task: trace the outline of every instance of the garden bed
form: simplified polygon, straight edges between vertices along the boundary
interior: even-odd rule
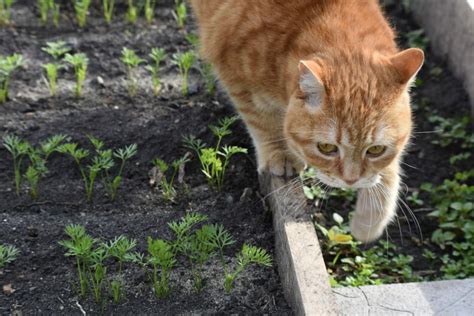
[[[164,48],[168,54],[192,49],[172,17],[172,4],[158,6],[155,22],[150,26],[141,20],[134,27],[123,20],[125,6],[117,6],[115,21],[110,27],[105,24],[98,9],[92,9],[87,28],[77,31],[71,7],[64,6],[59,29],[41,27],[36,10],[28,1],[18,1],[13,7],[13,26],[0,29],[0,54],[22,53],[28,64],[13,75],[9,101],[0,107],[0,136],[14,134],[35,144],[55,134],[66,134],[81,146],[91,149],[86,135],[92,135],[103,140],[109,149],[137,143],[139,153],[128,162],[116,201],[111,203],[102,185],[98,182],[92,205],[86,202],[81,176],[73,159],[54,153],[48,163],[50,172],[41,183],[38,200],[32,201],[25,186],[20,197],[15,194],[11,156],[5,148],[0,149],[0,242],[17,246],[20,252],[16,261],[4,268],[0,275],[0,286],[11,285],[14,291],[0,292],[0,314],[17,313],[29,314],[46,313],[76,314],[80,313],[149,314],[158,312],[166,314],[191,313],[291,313],[283,295],[276,264],[271,268],[253,266],[239,277],[231,294],[227,296],[223,287],[223,272],[218,259],[214,258],[205,267],[206,285],[202,293],[196,294],[188,265],[180,265],[172,275],[172,292],[170,298],[157,300],[142,270],[131,264],[124,265],[126,298],[118,304],[112,303],[109,293],[102,304],[95,304],[92,298],[82,299],[78,294],[73,258],[64,257],[65,251],[57,242],[66,239],[63,228],[70,223],[83,225],[92,236],[108,241],[121,234],[138,240],[137,251],[146,252],[146,237],[173,239],[167,223],[178,220],[188,212],[197,212],[207,215],[210,223],[224,224],[237,242],[226,250],[226,261],[234,268],[236,263],[234,256],[245,242],[274,252],[273,232],[270,213],[265,212],[258,191],[258,182],[254,160],[248,155],[237,155],[231,160],[222,192],[209,189],[196,156],[185,167],[184,184],[180,185],[175,203],[165,202],[160,191],[149,186],[149,172],[152,167],[151,161],[157,157],[170,161],[181,157],[189,151],[182,146],[182,136],[193,134],[211,144],[214,137],[207,127],[222,117],[233,115],[233,111],[227,98],[219,92],[214,98],[207,95],[198,71],[191,70],[189,97],[181,97],[177,67],[168,60],[164,62],[161,73],[163,84],[159,97],[154,97],[149,75],[141,69],[137,95],[132,98],[127,93],[126,68],[120,61],[122,47],[134,48],[140,56],[146,57],[153,46]],[[48,61],[48,56],[40,50],[48,41],[64,40],[77,52],[86,53],[90,60],[87,78],[82,97],[78,99],[73,94],[74,77],[71,71],[61,70],[57,96],[51,97],[40,65]],[[233,134],[225,138],[225,143],[249,148],[251,142],[241,122],[232,126]]]

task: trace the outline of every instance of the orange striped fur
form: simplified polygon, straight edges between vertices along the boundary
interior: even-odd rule
[[[254,142],[257,154],[259,171],[269,171],[277,175],[291,174],[309,164],[316,168],[318,179],[324,184],[336,187],[351,187],[359,190],[357,207],[352,224],[353,234],[361,240],[370,241],[378,237],[394,216],[399,186],[399,161],[410,136],[412,127],[408,86],[423,63],[424,53],[416,48],[400,52],[394,40],[395,34],[384,17],[377,0],[191,0],[200,28],[202,56],[213,64],[216,72],[246,124]],[[367,153],[372,146],[384,146],[383,152],[378,157]],[[320,150],[320,144],[335,145],[335,152],[328,154]]]

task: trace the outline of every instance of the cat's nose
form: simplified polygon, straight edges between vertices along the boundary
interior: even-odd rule
[[[343,179],[345,183],[346,182],[348,185],[352,185],[358,181],[358,179]]]

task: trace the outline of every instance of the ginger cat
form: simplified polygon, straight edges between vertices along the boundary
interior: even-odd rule
[[[259,172],[268,171],[276,175],[290,175],[308,165],[315,166],[319,182],[334,187],[358,188],[358,199],[351,227],[353,235],[360,240],[368,242],[378,238],[395,215],[400,181],[400,159],[411,134],[412,124],[408,90],[411,82],[423,63],[424,55],[420,49],[408,49],[400,53],[394,39],[394,33],[386,21],[376,0],[191,0],[199,24],[203,57],[213,64],[217,74],[247,126],[255,145]]]

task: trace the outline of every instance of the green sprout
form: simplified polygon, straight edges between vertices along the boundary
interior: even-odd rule
[[[7,25],[10,23],[11,13],[11,7],[14,2],[14,0],[0,0],[0,25]]]
[[[56,92],[57,76],[58,71],[64,66],[60,63],[60,59],[64,56],[63,55],[69,52],[70,48],[66,46],[66,43],[62,41],[55,42],[47,42],[45,47],[41,49],[52,56],[55,62],[53,63],[48,63],[42,66],[45,68],[47,74],[49,86],[50,94],[52,96],[54,96]]]
[[[93,248],[97,241],[89,235],[86,232],[84,227],[80,225],[71,224],[66,227],[65,232],[70,239],[68,240],[60,241],[59,244],[67,249],[65,256],[70,257],[75,257],[76,261],[76,265],[79,282],[80,292],[81,296],[85,297],[89,283],[88,281],[87,274],[91,265],[92,259]]]
[[[138,80],[135,75],[136,69],[141,63],[145,62],[145,60],[137,56],[135,51],[129,49],[124,47],[122,50],[122,56],[121,61],[127,66],[128,70],[129,91],[129,95],[131,96],[135,96],[137,91],[137,84]]]
[[[101,175],[106,189],[112,202],[115,201],[118,188],[121,182],[126,161],[127,161],[136,154],[137,150],[136,144],[129,145],[124,148],[118,149],[114,151],[110,149],[103,149],[105,144],[100,140],[92,136],[87,136],[94,147],[95,155],[89,164],[84,165],[82,161],[86,158],[91,156],[90,152],[84,149],[80,149],[76,143],[67,143],[59,146],[58,151],[62,153],[70,155],[75,161],[82,176],[88,202],[92,203],[94,187],[96,178]],[[112,177],[109,170],[115,166],[114,157],[119,159],[121,161],[119,170],[116,176]]]
[[[82,87],[84,82],[86,78],[88,62],[89,61],[85,53],[77,53],[73,55],[67,53],[64,58],[64,62],[65,61],[73,66],[75,71],[76,79],[75,93],[76,97],[81,97]]]
[[[222,190],[224,183],[226,169],[232,156],[239,153],[247,154],[247,149],[236,146],[221,146],[222,140],[224,137],[231,134],[230,126],[237,120],[236,116],[232,117],[227,117],[219,120],[219,125],[210,125],[209,128],[217,138],[216,147],[206,147],[206,144],[192,136],[188,136],[184,138],[184,143],[185,147],[194,150],[198,156],[201,164],[202,171],[208,180],[209,187],[213,187],[219,191]]]
[[[208,94],[208,95],[213,96],[215,95],[216,87],[216,80],[213,69],[212,65],[209,63],[204,63],[201,68],[201,73],[205,80],[206,90]]]
[[[148,251],[147,264],[152,266],[152,278],[154,291],[157,298],[165,298],[170,294],[171,290],[169,283],[172,270],[176,263],[175,256],[172,250],[172,246],[166,241],[159,239],[154,240],[150,237],[148,237]]]
[[[224,256],[224,248],[231,245],[235,243],[235,241],[232,237],[230,233],[225,229],[223,225],[219,224],[210,225],[210,237],[208,242],[212,244],[215,248],[219,250],[219,254],[220,260],[224,270],[224,274],[227,275],[228,269]]]
[[[255,264],[270,267],[272,266],[272,259],[265,249],[245,244],[244,244],[241,251],[237,256],[238,263],[235,271],[231,273],[227,273],[225,278],[224,287],[227,293],[231,293],[235,279],[247,266],[251,264]]]
[[[10,81],[10,78],[13,72],[24,64],[23,56],[18,54],[14,54],[6,57],[0,55],[0,104],[5,103],[8,98],[8,93]]]
[[[59,21],[60,5],[55,3],[55,0],[37,0],[38,10],[39,8],[40,14],[40,19],[43,25],[47,25],[48,21],[49,12],[52,11],[53,15],[53,23],[57,28],[59,24]]]
[[[165,175],[171,166],[163,160],[157,158],[152,161],[158,172],[157,180],[158,184],[162,192],[163,198],[167,201],[173,201],[175,198],[177,193],[174,186],[174,182],[175,178],[179,170],[190,160],[185,156],[181,158],[173,161],[171,164],[172,172],[171,170],[171,175],[169,178]]]
[[[151,24],[153,21],[155,13],[156,5],[156,0],[145,0],[145,16],[148,23]]]
[[[180,75],[182,80],[182,84],[181,91],[185,97],[188,93],[188,82],[189,72],[191,68],[196,61],[196,59],[195,54],[191,51],[187,51],[189,52],[181,53],[177,53],[173,55],[173,63],[177,65],[178,66]]]
[[[87,22],[87,17],[89,13],[89,9],[91,2],[91,0],[74,0],[74,7],[76,15],[76,19],[79,26],[81,28],[85,27],[85,26]]]
[[[185,24],[187,16],[187,9],[186,5],[184,1],[177,1],[175,11],[173,11],[173,15],[176,21],[178,26],[180,29],[184,29]]]
[[[107,24],[110,24],[112,20],[113,16],[113,13],[115,4],[115,0],[104,0],[102,1],[103,5],[103,10],[104,18]]]
[[[104,243],[103,246],[107,251],[108,255],[116,259],[119,263],[119,272],[118,270],[119,277],[116,277],[111,283],[111,289],[113,294],[114,302],[119,303],[120,299],[125,297],[124,286],[124,281],[122,276],[123,266],[124,263],[129,260],[130,251],[136,247],[137,243],[135,239],[129,239],[122,235],[117,237],[112,241],[108,243]]]
[[[52,153],[57,151],[62,142],[69,138],[65,135],[58,134],[60,135],[55,135],[49,138],[44,142],[41,143],[39,148],[34,148],[30,146],[27,154],[29,158],[30,163],[25,174],[25,177],[30,187],[31,195],[33,200],[36,200],[38,196],[38,186],[41,179],[45,177],[48,172],[47,163],[48,158]]]
[[[191,265],[191,270],[194,280],[194,285],[197,292],[201,292],[204,287],[203,266],[210,258],[216,254],[216,245],[212,243],[212,227],[209,225],[204,225],[199,229],[192,233],[192,229],[197,225],[207,220],[207,216],[196,213],[189,213],[178,222],[172,222],[168,224],[170,228],[174,233],[176,237],[173,245],[174,253],[180,253],[187,257]]]
[[[102,297],[102,291],[106,279],[107,269],[105,262],[109,255],[107,251],[103,246],[99,246],[94,250],[90,253],[90,264],[88,268],[89,277],[93,292],[96,304],[100,302]]]
[[[126,14],[127,21],[133,24],[135,24],[136,23],[139,11],[138,7],[135,5],[133,0],[128,0],[128,6]]]
[[[19,197],[20,194],[21,180],[22,179],[21,174],[21,168],[23,159],[26,157],[31,146],[28,142],[22,140],[14,135],[5,135],[3,138],[3,144],[5,148],[9,151],[12,156],[13,160],[13,166],[15,178],[15,183],[16,193]]]
[[[1,269],[8,264],[14,261],[19,253],[18,249],[14,246],[5,246],[7,245],[0,244],[0,269]]]
[[[147,65],[146,68],[150,73],[152,77],[154,95],[156,96],[158,95],[160,90],[161,82],[159,75],[160,65],[162,61],[166,58],[166,54],[164,49],[160,48],[152,48],[151,52],[149,55],[150,58],[152,58],[153,62],[151,65]]]

